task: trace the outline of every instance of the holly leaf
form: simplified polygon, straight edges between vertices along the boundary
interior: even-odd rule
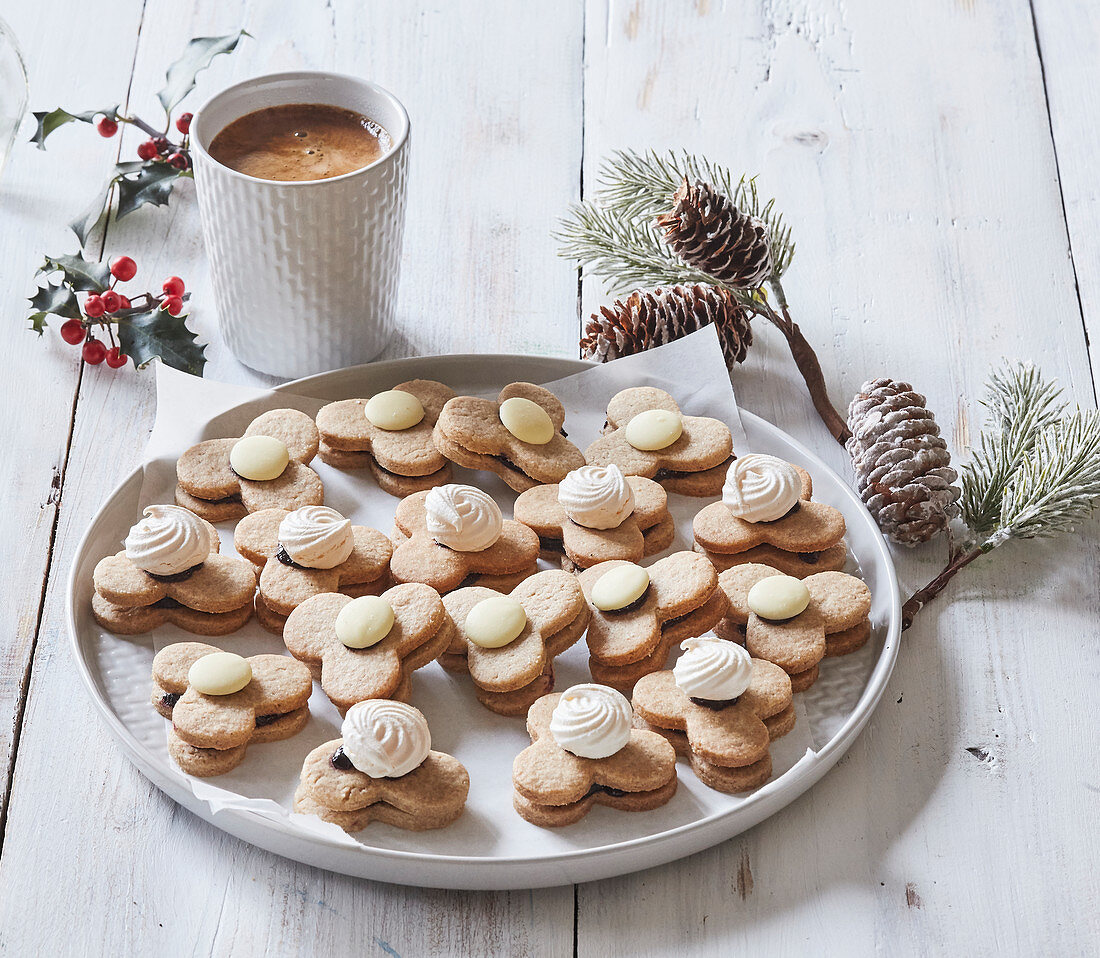
[[[166,86],[157,95],[166,112],[170,115],[173,108],[188,95],[195,86],[196,74],[209,66],[215,56],[233,51],[242,37],[252,36],[243,30],[235,34],[217,37],[205,37],[193,38],[188,44],[182,57],[169,66],[166,76]]]
[[[156,308],[119,322],[117,329],[121,351],[133,359],[136,366],[142,367],[158,357],[167,365],[201,377],[205,364],[205,347],[197,344],[197,335],[186,329],[184,316],[172,316],[165,310]]]
[[[139,170],[136,176],[122,176],[118,182],[118,199],[117,218],[121,219],[146,204],[163,206],[167,204],[176,179],[185,173],[163,162],[149,161]]]
[[[105,188],[79,216],[70,223],[70,227],[77,237],[82,247],[86,246],[87,237],[105,217],[110,190],[113,185],[113,178]]]
[[[44,333],[46,326],[46,319],[51,314],[41,311],[33,314],[29,317],[30,329],[36,332],[40,337]]]
[[[33,115],[37,122],[37,127],[30,141],[35,143],[39,149],[45,149],[45,141],[48,136],[62,126],[75,121],[92,124],[97,116],[104,115],[114,119],[118,117],[118,104],[106,110],[97,110],[74,114],[60,108],[46,112],[34,112]]]
[[[46,256],[44,264],[36,271],[36,275],[48,274],[60,271],[64,274],[62,282],[75,291],[87,291],[102,292],[107,289],[110,279],[109,264],[85,260],[79,252],[77,254],[58,257]]]
[[[34,296],[29,299],[30,303],[35,310],[53,314],[66,318],[79,318],[81,314],[78,301],[71,289],[61,285],[47,284],[47,287],[40,287]]]

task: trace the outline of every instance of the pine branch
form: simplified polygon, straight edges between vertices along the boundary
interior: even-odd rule
[[[1066,405],[1058,400],[1062,391],[1055,385],[1045,382],[1040,372],[1032,365],[1016,364],[1007,366],[991,375],[984,404],[989,412],[989,426],[983,430],[971,461],[962,471],[961,480],[962,496],[960,502],[963,520],[977,536],[990,535],[997,525],[1010,479],[1023,462],[1027,460],[1043,432],[1061,417]]]

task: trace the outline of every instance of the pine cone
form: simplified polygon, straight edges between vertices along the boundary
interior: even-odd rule
[[[745,358],[752,339],[749,314],[726,289],[702,284],[633,292],[625,301],[617,300],[612,307],[603,306],[588,322],[580,344],[584,357],[604,362],[659,346],[687,335],[710,323],[715,324],[727,366],[731,368]]]
[[[758,287],[771,271],[772,264],[769,238],[764,220],[742,213],[730,199],[705,182],[697,181],[692,187],[686,177],[673,197],[673,210],[657,218],[657,226],[664,230],[664,240],[686,264],[701,270],[735,288]]]
[[[876,379],[865,383],[849,405],[848,425],[852,435],[846,445],[855,469],[859,493],[883,532],[896,542],[910,546],[929,540],[944,530],[950,518],[958,514],[959,489],[955,485],[957,473],[950,465],[950,456],[933,415],[925,406],[925,397],[913,391],[910,384],[887,379]]]

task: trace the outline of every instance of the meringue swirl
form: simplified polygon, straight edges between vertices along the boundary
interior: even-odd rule
[[[396,778],[406,775],[422,764],[431,749],[430,731],[426,719],[418,709],[405,703],[383,699],[372,699],[353,704],[346,714],[341,729],[343,751],[355,768],[373,778]]]
[[[685,639],[680,646],[684,653],[675,664],[673,673],[677,686],[690,697],[713,701],[724,701],[736,699],[748,689],[753,671],[751,656],[741,645],[712,636]]]
[[[351,522],[334,509],[323,506],[306,506],[289,513],[280,523],[278,533],[279,543],[294,562],[306,568],[331,569],[347,560],[354,548],[354,538]]]
[[[721,500],[734,516],[751,523],[773,521],[786,515],[800,500],[801,478],[794,466],[778,457],[760,454],[750,454],[734,460],[728,469]]]
[[[440,544],[459,552],[480,552],[492,546],[500,537],[503,527],[503,518],[500,508],[487,493],[471,485],[449,484],[431,488],[425,499],[426,521],[428,533]]]
[[[553,738],[561,748],[579,757],[596,759],[609,757],[622,749],[630,740],[633,713],[631,704],[621,693],[607,686],[589,683],[576,685],[563,692],[552,714],[549,728]]]
[[[606,466],[587,465],[574,470],[567,474],[558,485],[558,500],[571,520],[579,525],[592,529],[603,530],[616,528],[633,513],[635,504],[633,490],[617,465],[610,464]]]
[[[124,542],[125,554],[135,566],[152,575],[175,575],[199,565],[205,561],[212,551],[212,542],[208,525],[188,509],[173,505],[151,505],[144,509],[142,519],[132,527]]]

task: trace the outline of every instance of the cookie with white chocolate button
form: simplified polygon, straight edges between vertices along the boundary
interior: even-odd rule
[[[469,789],[469,774],[456,758],[432,749],[430,731],[422,713],[408,704],[375,698],[352,706],[343,720],[341,737],[318,746],[306,756],[294,798],[294,811],[314,815],[351,833],[361,831],[374,821],[409,830],[419,831],[446,827],[463,813]]]
[[[353,597],[380,593],[391,584],[388,573],[392,544],[386,535],[369,527],[355,525],[334,509],[324,506],[307,506],[296,510],[268,509],[248,515],[238,523],[234,532],[236,550],[259,570],[256,610],[262,626],[281,636],[287,618],[294,609],[309,598],[322,593],[340,592]]]
[[[240,765],[250,744],[287,739],[302,730],[309,718],[308,700],[313,688],[308,667],[288,656],[264,654],[246,658],[202,643],[186,642],[169,645],[155,655],[152,666],[152,703],[160,714],[173,722],[168,737],[169,754],[184,772],[201,777],[223,774]]]
[[[703,497],[717,495],[723,484],[727,465],[732,455],[732,437],[728,427],[717,419],[683,415],[673,397],[663,390],[653,387],[632,387],[621,391],[611,398],[607,408],[607,425],[603,436],[592,443],[585,452],[587,463],[594,465],[616,464],[626,475],[642,476],[660,482],[667,490],[685,495]]]
[[[317,455],[319,436],[315,422],[307,415],[295,409],[276,409],[264,413],[252,421],[242,437],[206,440],[191,447],[180,456],[176,466],[177,482],[175,497],[177,504],[212,522],[235,520],[250,513],[270,508],[292,509],[324,503],[323,480],[307,465]]]
[[[447,647],[451,637],[443,628],[448,619],[437,591],[420,583],[408,583],[392,587],[378,596],[352,597],[335,592],[319,594],[305,600],[291,612],[283,628],[283,642],[293,656],[306,664],[341,714],[357,702],[369,699],[408,699],[412,672],[436,659]]]
[[[620,692],[602,685],[584,684],[537,699],[528,711],[527,728],[533,742],[513,762],[513,807],[526,821],[541,827],[559,827],[579,822],[597,804],[623,811],[647,811],[665,804],[674,796],[677,786],[675,749],[659,734],[635,727],[632,705]]]
[[[811,500],[812,482],[807,471],[774,456],[750,453],[730,463],[722,491],[722,501],[706,506],[694,517],[693,528],[696,550],[705,553],[720,571],[744,563],[768,564],[786,573],[801,577],[824,571],[839,571],[846,561],[846,548],[843,541],[846,529],[843,513],[831,506]]]
[[[592,613],[587,633],[590,672],[594,680],[628,693],[643,675],[663,668],[675,643],[710,631],[728,612],[728,601],[718,582],[718,574],[705,557],[689,551],[677,552],[646,567],[623,561],[606,561],[581,572],[578,577]]]
[[[563,569],[587,568],[602,561],[619,559],[636,562],[644,557],[656,554],[671,545],[675,534],[674,522],[668,510],[666,491],[657,482],[638,476],[624,476],[615,464],[604,466],[585,465],[571,472],[559,483],[537,486],[522,493],[516,500],[513,511],[516,520],[531,528],[538,534],[544,551],[564,554]]]
[[[444,630],[450,638],[439,662],[450,671],[470,673],[478,700],[487,708],[502,715],[523,715],[537,698],[554,689],[553,659],[578,641],[588,625],[589,610],[577,578],[561,570],[541,571],[522,582],[507,595],[479,586],[458,589],[442,598],[449,618]]]
[[[770,742],[788,733],[795,725],[790,677],[778,666],[760,659],[753,659],[744,647],[711,635],[688,639],[681,644],[682,654],[671,671],[658,671],[642,677],[635,686],[632,699],[637,724],[666,737],[678,755],[687,758],[701,782],[719,791],[734,793],[762,786],[771,776]]]
[[[473,486],[458,484],[448,484],[404,498],[396,507],[392,537],[395,545],[390,570],[395,582],[422,582],[444,594],[463,586],[480,585],[506,592],[536,572],[540,545],[536,532],[514,520],[504,519],[500,508],[489,494]]]
[[[451,399],[443,408],[433,432],[435,445],[447,458],[464,467],[496,473],[514,490],[523,491],[536,485],[559,482],[569,472],[585,463],[585,456],[563,433],[565,410],[559,399],[540,385],[519,382],[506,385],[495,400],[464,396]]]
[[[317,414],[316,421],[320,436],[319,455],[323,462],[341,469],[368,468],[380,488],[391,495],[404,497],[451,481],[451,464],[436,447],[432,437],[434,427],[444,406],[456,394],[447,385],[429,380],[413,380],[397,384],[391,389],[376,393],[367,399],[348,399],[326,404]]]
[[[145,508],[142,519],[129,530],[123,550],[98,562],[94,570],[92,608],[97,623],[117,634],[139,634],[169,623],[196,634],[217,637],[236,631],[250,619],[257,574],[245,559],[219,554],[220,542],[218,532],[209,522],[176,505],[152,505]]]
[[[743,642],[753,656],[776,664],[790,675],[793,690],[799,692],[809,688],[818,677],[820,663],[824,657],[847,654],[863,647],[870,635],[869,614],[872,596],[866,584],[856,577],[839,572],[821,572],[800,580],[762,564],[744,564],[722,572],[719,577],[720,588],[729,600],[729,614],[713,629],[721,638]]]

